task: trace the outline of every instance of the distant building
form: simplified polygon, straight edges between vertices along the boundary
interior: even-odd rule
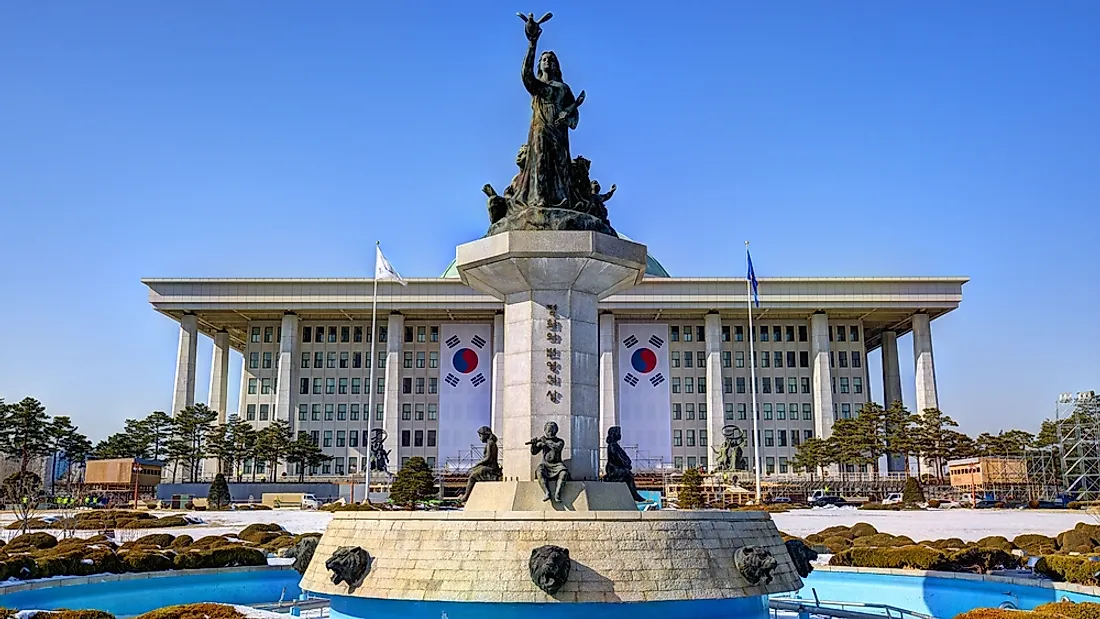
[[[952,487],[966,489],[1025,484],[1028,482],[1027,462],[1022,458],[976,457],[949,461],[947,465]]]
[[[164,464],[163,462],[154,460],[126,458],[87,461],[85,473],[85,487],[87,491],[102,493],[132,493],[136,489],[142,495],[155,494],[156,488],[160,481]]]

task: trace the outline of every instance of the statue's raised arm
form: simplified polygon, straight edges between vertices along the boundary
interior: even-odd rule
[[[539,19],[535,19],[533,13],[525,16],[521,13],[516,13],[525,24],[524,30],[529,43],[522,69],[522,80],[525,87],[532,96],[538,96],[543,93],[546,84],[536,78],[535,71],[535,63],[538,40],[542,32],[541,24],[549,20],[553,15],[548,12]]]

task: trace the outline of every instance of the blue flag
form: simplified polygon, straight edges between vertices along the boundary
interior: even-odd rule
[[[753,266],[751,258],[751,253],[747,250],[746,250],[748,262],[747,278],[751,285],[754,303],[756,307],[759,307],[758,286],[758,282],[754,272]]]

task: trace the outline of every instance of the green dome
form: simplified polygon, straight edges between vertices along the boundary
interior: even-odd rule
[[[666,278],[671,277],[657,259],[651,254],[647,252],[646,261],[646,268],[645,275],[649,277],[655,277]],[[456,266],[456,261],[452,260],[440,277],[443,278],[451,278],[458,279],[459,277]],[[633,240],[620,233],[617,233],[618,237],[625,240],[631,241]]]

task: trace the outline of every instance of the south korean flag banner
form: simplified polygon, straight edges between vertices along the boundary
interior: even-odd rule
[[[491,371],[492,363],[491,324],[443,324],[440,330],[439,356],[440,360],[438,462],[441,467],[446,466],[449,459],[456,462],[462,454],[468,458],[471,446],[478,445],[477,428],[491,423]]]
[[[662,324],[620,323],[618,329],[619,406],[621,425],[624,430],[623,445],[638,444],[639,453],[654,458],[660,457],[667,463],[671,463],[671,409],[669,384],[668,325]]]

